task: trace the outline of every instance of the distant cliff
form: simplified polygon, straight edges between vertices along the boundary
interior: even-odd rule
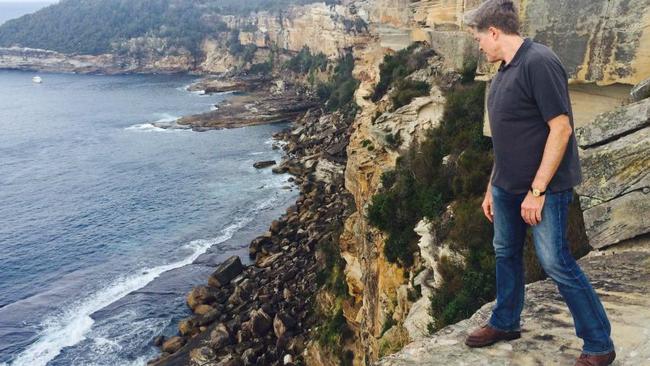
[[[351,7],[304,0],[236,2],[232,1],[196,1],[182,2],[182,7],[172,6],[174,2],[165,0],[142,0],[124,3],[102,0],[83,2],[69,0],[8,22],[0,27],[0,64],[1,68],[91,73],[176,72],[212,73],[233,72],[252,68],[265,69],[272,63],[279,64],[306,46],[316,53],[320,52],[332,59],[342,55],[343,51],[362,41],[367,33],[366,23]],[[162,14],[155,13],[160,7]]]

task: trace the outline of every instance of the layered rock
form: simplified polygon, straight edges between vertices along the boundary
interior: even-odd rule
[[[560,0],[547,0],[543,1],[521,1],[521,11],[525,19],[524,24],[525,33],[535,37],[540,42],[552,48],[561,58],[573,79],[595,82],[601,85],[616,83],[636,84],[650,74],[650,32],[647,28],[650,24],[650,0],[616,0],[612,1],[600,0],[582,0],[567,2]]]
[[[591,123],[576,130],[577,141],[581,148],[581,160],[583,167],[583,182],[577,190],[581,197],[581,205],[584,212],[586,231],[592,246],[598,248],[609,245],[644,234],[650,231],[650,186],[650,98],[615,109],[599,116]]]
[[[235,16],[224,16],[223,20],[232,29],[240,29],[239,39],[242,44],[253,44],[261,48],[267,48],[274,46],[289,51],[298,52],[306,45],[315,53],[321,52],[330,57],[336,57],[342,55],[342,50],[353,46],[366,39],[359,36],[365,34],[366,25],[363,20],[355,16],[350,7],[339,5],[327,5],[323,3],[315,3],[302,6],[293,6],[288,8],[285,14],[280,15],[273,12],[263,11],[257,12],[245,17]]]
[[[91,55],[67,55],[57,52],[47,50],[27,48],[13,47],[9,48],[0,48],[0,68],[54,72],[119,74],[117,73],[173,73],[191,71],[195,61],[193,56],[188,53],[173,55],[159,55],[150,53],[141,57],[123,56],[115,54]]]

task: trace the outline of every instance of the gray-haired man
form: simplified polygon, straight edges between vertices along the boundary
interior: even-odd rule
[[[584,342],[582,353],[575,365],[590,366],[609,365],[615,359],[614,345],[610,337],[611,327],[604,309],[589,281],[569,251],[566,236],[568,206],[573,197],[573,187],[581,182],[582,178],[573,127],[573,118],[568,89],[567,74],[559,58],[548,47],[520,36],[518,14],[512,0],[487,0],[476,9],[465,14],[465,22],[489,62],[502,62],[491,83],[487,103],[495,160],[491,177],[482,206],[485,215],[494,225],[493,245],[496,257],[496,302],[488,323],[471,333],[466,340],[467,345],[473,347],[487,346],[501,340],[512,340],[520,337],[520,316],[524,302],[523,244],[527,227],[532,227],[536,253],[544,270],[555,282],[572,314],[577,334]]]

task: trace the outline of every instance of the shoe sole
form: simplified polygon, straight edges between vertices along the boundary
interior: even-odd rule
[[[508,340],[513,340],[517,339],[521,337],[521,333],[515,333],[517,334],[507,335],[501,338],[496,339],[488,342],[482,343],[475,343],[466,341],[465,344],[470,347],[475,348],[483,347],[491,345],[503,340],[510,341]]]

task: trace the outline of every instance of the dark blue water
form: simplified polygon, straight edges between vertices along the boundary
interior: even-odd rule
[[[287,175],[273,175],[269,169],[256,170],[252,165],[256,160],[281,159],[282,150],[272,150],[272,133],[288,127],[286,123],[198,133],[186,130],[161,130],[148,123],[207,110],[223,96],[201,96],[183,90],[193,77],[156,75],[104,76],[41,73],[43,84],[31,83],[33,73],[0,70],[0,364],[21,365],[142,365],[158,351],[149,342],[158,333],[175,334],[178,320],[189,314],[184,297],[193,285],[205,283],[214,264],[236,253],[248,264],[247,243],[266,229],[271,221],[297,198],[297,189],[288,189]]]

